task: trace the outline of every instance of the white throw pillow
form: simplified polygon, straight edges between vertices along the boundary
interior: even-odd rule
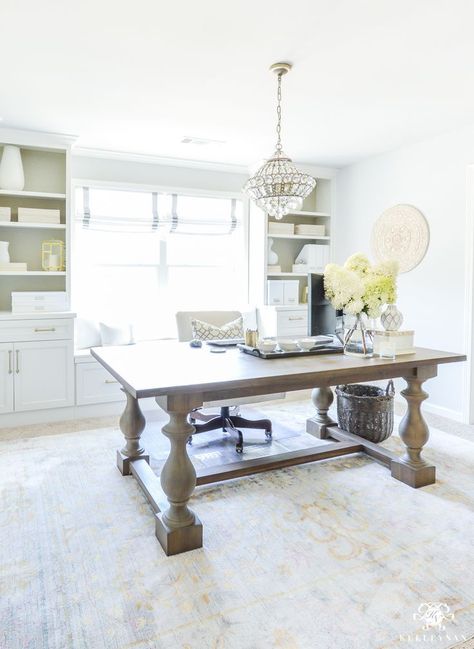
[[[244,335],[243,330],[243,321],[242,316],[232,321],[221,326],[213,325],[197,319],[193,319],[191,322],[192,334],[194,339],[201,340],[213,340],[238,339],[243,339]]]
[[[131,324],[121,325],[116,325],[118,324],[111,325],[100,322],[99,324],[102,344],[103,346],[122,345],[126,345],[133,344],[133,332]]]

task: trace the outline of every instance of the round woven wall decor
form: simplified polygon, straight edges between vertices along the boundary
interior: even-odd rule
[[[371,246],[374,257],[378,262],[390,259],[399,262],[399,273],[405,273],[416,267],[423,259],[427,251],[429,243],[429,225],[423,214],[415,207],[405,204],[399,204],[384,211],[372,227]]]

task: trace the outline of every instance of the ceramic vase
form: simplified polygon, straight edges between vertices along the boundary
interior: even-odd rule
[[[372,332],[368,329],[361,313],[354,316],[344,316],[344,354],[362,358],[369,358],[373,356],[373,339]]]
[[[382,325],[386,331],[395,331],[399,330],[403,322],[403,317],[402,313],[398,310],[395,304],[388,304],[385,309],[381,315],[381,321]]]
[[[276,252],[272,249],[274,242],[273,238],[269,237],[268,240],[268,248],[267,257],[268,265],[277,265],[278,263],[278,256]]]
[[[7,241],[0,241],[0,264],[6,264],[10,263],[9,246],[9,242]]]
[[[25,181],[23,168],[20,147],[9,145],[5,145],[3,149],[3,153],[0,165],[0,188],[2,189],[14,191],[20,191],[24,189]]]

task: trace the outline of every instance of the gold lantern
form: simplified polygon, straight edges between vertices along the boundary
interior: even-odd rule
[[[42,270],[51,272],[56,271],[65,271],[65,246],[63,240],[49,240],[42,243]]]

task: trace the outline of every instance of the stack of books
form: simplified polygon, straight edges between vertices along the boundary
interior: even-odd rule
[[[68,309],[66,292],[56,291],[35,291],[33,292],[24,291],[20,292],[11,292],[12,302],[12,313],[61,312]]]
[[[18,222],[27,223],[60,224],[60,209],[54,209],[30,208],[18,207]]]
[[[22,272],[27,271],[27,263],[21,262],[3,262],[5,263],[0,262],[0,272]]]
[[[295,224],[295,234],[299,235],[316,236],[314,237],[321,236],[325,236],[325,225],[313,224]]]

